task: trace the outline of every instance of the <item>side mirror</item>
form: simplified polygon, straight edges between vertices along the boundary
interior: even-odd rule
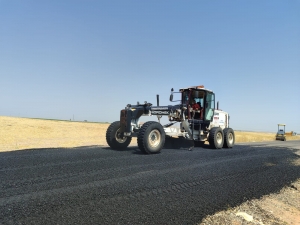
[[[173,100],[173,94],[171,94],[169,100],[170,98],[171,103]]]

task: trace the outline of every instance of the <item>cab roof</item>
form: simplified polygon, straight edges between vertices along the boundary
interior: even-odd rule
[[[190,90],[191,89],[196,90],[200,90],[212,92],[214,91],[205,88],[204,85],[200,85],[198,86],[192,86],[184,88],[180,88],[179,91],[182,92],[186,90]]]

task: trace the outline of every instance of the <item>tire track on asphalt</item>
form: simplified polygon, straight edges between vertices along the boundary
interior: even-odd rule
[[[5,181],[1,181],[4,183],[0,183],[0,187],[4,190],[8,190],[13,191],[18,188],[14,188],[14,186],[21,186],[37,184],[39,185],[47,183],[51,183],[55,180],[56,182],[60,180],[69,179],[75,178],[78,179],[78,177],[87,177],[100,174],[103,175],[107,175],[111,173],[114,173],[122,171],[130,171],[133,169],[140,168],[141,166],[139,163],[138,165],[134,165],[128,166],[125,168],[121,166],[119,167],[115,167],[106,169],[92,170],[88,172],[84,171],[85,172],[80,172],[64,173],[63,175],[55,176],[51,175],[47,176],[42,176],[28,179],[28,178],[13,180]],[[183,163],[189,161],[187,160],[177,160],[175,161],[170,162],[166,162],[152,163],[147,165],[143,165],[144,169],[145,167],[162,166],[160,165],[168,166],[173,165],[173,166],[179,163]],[[142,174],[144,172],[137,172]],[[9,190],[12,189],[14,190]]]
[[[27,169],[35,169],[41,167],[48,167],[66,165],[72,165],[89,162],[98,162],[117,159],[118,160],[129,159],[138,158],[141,156],[132,154],[124,156],[121,156],[117,154],[112,156],[106,156],[116,152],[111,150],[111,152],[103,149],[102,148],[100,153],[100,149],[96,154],[98,158],[82,160],[70,161],[68,162],[64,161],[52,163],[45,163],[36,165],[24,166],[7,166],[1,167],[2,164],[0,162],[0,172],[13,171]],[[36,159],[36,157],[38,157],[44,159],[48,159],[44,156],[50,155],[48,154],[57,156],[57,154],[62,154],[67,155],[71,153],[69,152],[65,152],[57,150],[59,151],[52,153],[43,153],[45,154],[39,153],[35,153],[28,155],[22,156],[24,155],[5,156],[1,157],[1,162],[2,160],[5,162],[7,158],[17,159],[19,158],[23,159],[27,157]],[[168,159],[168,155],[174,155],[174,152],[170,151],[168,152],[164,152],[164,156]],[[176,155],[182,154],[186,154],[187,150],[182,150],[184,151],[178,151],[177,150]],[[232,153],[235,154],[243,154],[245,153],[237,152]],[[230,155],[227,155],[223,157],[230,157]],[[90,155],[90,154],[84,153],[84,155]],[[95,154],[96,153],[91,153],[91,154]],[[134,150],[135,148],[131,149]],[[204,151],[203,149],[200,150]]]
[[[14,171],[18,170],[31,169],[37,169],[41,167],[49,167],[67,165],[73,165],[85,163],[95,162],[99,162],[117,159],[118,160],[122,160],[138,158],[141,156],[132,154],[124,156],[116,155],[107,157],[106,154],[104,155],[98,155],[97,154],[98,158],[82,160],[70,161],[65,161],[50,163],[46,163],[34,165],[26,166],[12,166],[0,167],[0,172]],[[20,156],[16,156],[11,158],[21,158],[23,159],[24,158]],[[5,161],[5,157],[0,157],[2,158],[0,159]],[[169,155],[173,155],[175,153],[168,153],[170,154]],[[45,159],[47,158],[43,157],[41,158]],[[31,157],[35,158],[34,155]],[[164,156],[168,155],[169,154],[164,154],[166,155]]]
[[[246,175],[260,173],[267,170],[268,168],[266,167],[262,169],[261,168],[254,170],[245,171],[234,174],[221,177],[219,177],[211,179],[203,179],[198,181],[188,182],[182,182],[173,184],[167,187],[161,188],[157,188],[141,191],[142,192],[133,193],[125,195],[114,196],[110,198],[103,199],[103,203],[110,203],[114,201],[120,201],[133,199],[137,199],[141,197],[150,197],[151,195],[168,194],[174,193],[177,192],[198,186],[201,186],[211,184],[218,182],[234,179],[243,177]]]
[[[122,156],[124,157],[117,156],[113,156],[111,157],[100,158],[92,159],[81,160],[71,161],[64,161],[57,163],[45,163],[36,165],[26,166],[22,166],[4,167],[0,169],[0,172],[14,171],[18,170],[31,169],[36,169],[42,167],[47,167],[71,165],[87,163],[94,162],[98,162],[111,160],[116,159],[120,160],[127,159],[131,159],[134,157],[139,157],[137,156]]]
[[[54,195],[68,194],[77,191],[83,191],[90,188],[100,188],[105,186],[114,185],[121,182],[127,182],[139,179],[145,179],[145,177],[159,176],[164,175],[169,173],[180,172],[185,170],[189,170],[207,166],[216,163],[215,161],[206,163],[204,159],[202,162],[198,162],[195,164],[191,164],[191,165],[173,168],[161,170],[153,170],[145,172],[145,171],[140,172],[130,175],[122,177],[112,178],[104,180],[99,181],[95,181],[84,184],[47,190],[38,191],[14,196],[4,197],[0,198],[0,206],[3,206],[17,202],[21,202],[39,199],[41,199],[46,196],[50,197]],[[162,190],[170,190],[173,188],[178,189],[178,187],[191,187],[206,184],[211,182],[215,182],[224,180],[239,176],[244,176],[245,174],[249,174],[249,171],[243,171],[244,172],[239,172],[233,175],[226,176],[217,178],[198,181],[193,182],[189,183],[177,184]],[[216,162],[219,163],[234,161],[239,160],[247,160],[247,158],[253,159],[253,156],[249,157],[243,157],[231,159],[228,160],[227,157],[223,157],[223,159]],[[263,168],[261,167],[255,169],[249,170],[252,171],[261,172]],[[157,192],[161,192],[160,191],[159,187]],[[259,155],[255,157],[262,157]],[[268,169],[269,167],[262,167]],[[148,191],[144,192],[148,194]]]
[[[41,167],[50,167],[66,165],[73,165],[87,163],[94,162],[98,162],[112,160],[116,159],[119,160],[131,159],[135,158],[139,158],[139,155],[134,156],[134,155],[123,156],[121,157],[118,155],[114,156],[112,156],[103,158],[89,159],[84,160],[68,161],[64,161],[57,163],[45,163],[36,165],[26,166],[16,166],[4,167],[0,168],[0,172],[14,171],[18,170],[31,169],[37,169]],[[233,156],[236,157],[241,156],[245,157],[247,156],[254,157],[253,152],[251,152],[252,154],[247,153],[243,152],[239,151],[241,152],[234,152],[234,153],[239,155],[227,155],[219,157],[217,155],[216,157],[212,156],[212,159],[217,158],[217,159],[228,158]],[[167,155],[174,155],[174,153],[163,154],[165,155],[167,159]],[[259,153],[259,155],[267,155],[270,153]],[[187,152],[183,152],[181,153],[185,153]]]
[[[107,169],[94,170],[81,172],[64,173],[63,175],[55,176],[51,175],[47,176],[41,176],[33,178],[29,178],[9,180],[4,180],[0,181],[0,187],[4,190],[8,188],[13,188],[16,186],[31,185],[37,183],[41,184],[50,182],[53,180],[61,180],[66,178],[79,177],[86,176],[84,177],[96,175],[100,173],[103,175],[107,174],[111,172],[117,172],[141,167],[141,165],[133,165],[129,167],[121,167],[123,166],[117,168],[115,167]],[[28,166],[29,169],[36,168],[40,168],[65,165],[82,164],[86,163],[106,161],[116,159],[120,160],[128,159],[128,158],[132,159],[131,155],[126,157],[109,157],[101,159],[93,159],[81,160],[74,162],[48,163],[47,165],[43,164],[35,165],[34,167]],[[145,166],[161,166],[159,165],[168,166],[176,166],[179,162],[183,163],[185,162],[189,162],[189,159],[184,159],[180,160],[172,161],[167,161],[156,163],[152,163]],[[5,172],[9,171],[22,170],[26,169],[26,167],[19,168],[9,168],[9,170],[0,170],[0,172]],[[221,160],[231,158],[230,154],[225,156],[219,157],[216,159]],[[208,160],[198,160],[196,164],[204,163]],[[242,160],[246,159],[248,158],[242,155]],[[239,157],[235,157],[233,160],[241,158]],[[265,154],[261,154],[259,155],[270,155],[267,153]],[[251,159],[253,156],[251,154]],[[214,163],[214,161],[211,162]]]

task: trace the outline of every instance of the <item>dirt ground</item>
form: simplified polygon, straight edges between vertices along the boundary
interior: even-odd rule
[[[228,210],[219,212],[213,215],[208,216],[202,220],[201,225],[223,224],[242,225],[246,224],[271,225],[282,225],[280,224],[299,225],[300,223],[300,179],[290,185],[282,189],[279,193],[267,195],[262,198],[244,202],[244,203],[237,207],[228,209]]]
[[[109,123],[97,123],[65,121],[35,119],[8,117],[0,116],[0,152],[19,150],[25,149],[48,148],[88,146],[107,146],[105,138],[106,131]],[[291,185],[281,190],[280,193],[275,193],[262,198],[245,202],[240,206],[216,213],[216,214],[207,216],[200,224],[204,225],[213,224],[232,224],[236,225],[251,224],[293,224],[300,225],[300,179]],[[235,131],[236,142],[249,142],[270,141],[275,140],[276,131],[273,133],[263,133]],[[300,140],[300,135],[287,137],[287,140]],[[135,137],[130,145],[137,145]],[[300,159],[294,163],[300,167]]]

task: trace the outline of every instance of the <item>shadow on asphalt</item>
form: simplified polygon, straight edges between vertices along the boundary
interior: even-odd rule
[[[131,152],[132,154],[143,155],[147,155],[141,151],[137,146],[130,146],[124,149],[112,149],[109,147],[104,147],[100,149],[102,149],[110,151],[123,152]]]
[[[162,150],[163,152],[163,149],[183,150],[192,150],[196,147],[194,145],[194,141],[187,140],[183,138],[166,138],[164,146]],[[130,146],[124,149],[112,149],[109,147],[103,147],[101,148],[107,150],[120,151],[133,151],[133,154],[143,154],[145,153],[141,152],[138,146]],[[204,144],[201,148],[206,149],[211,149],[209,145],[208,144]]]

